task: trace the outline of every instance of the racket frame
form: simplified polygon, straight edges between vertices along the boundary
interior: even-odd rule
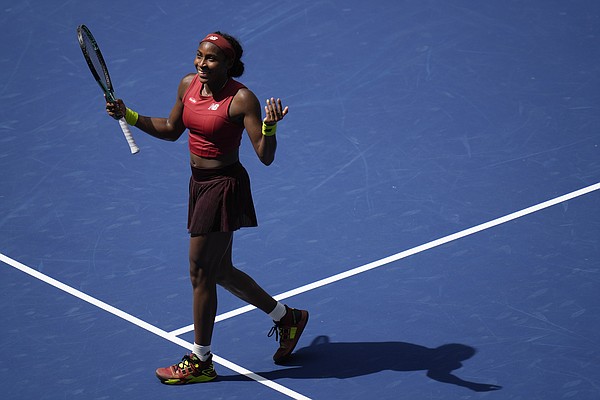
[[[79,44],[87,64],[94,78],[104,93],[107,101],[111,103],[115,103],[116,99],[111,79],[105,61],[98,44],[88,27],[82,24],[77,27],[77,32]],[[139,149],[134,140],[128,125],[124,117],[119,119],[120,125],[130,148],[132,154],[138,153]],[[88,38],[92,46],[92,50],[95,54],[100,64],[101,71],[103,76],[101,77],[96,69],[96,67],[92,61],[89,50],[86,45],[84,35]]]

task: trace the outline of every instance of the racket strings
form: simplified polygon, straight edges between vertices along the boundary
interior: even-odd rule
[[[84,33],[83,38],[83,44],[88,57],[97,75],[101,81],[100,83],[107,89],[111,88],[110,78],[108,77],[108,73],[105,68],[103,60],[100,59],[99,52],[97,51],[97,47],[90,37]]]

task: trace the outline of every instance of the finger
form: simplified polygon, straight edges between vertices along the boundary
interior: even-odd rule
[[[277,116],[278,120],[280,120],[288,113],[289,109],[286,105],[285,109],[282,104],[281,99],[277,99]]]
[[[280,98],[278,98],[277,101],[276,106],[276,110],[277,114],[282,116],[285,115],[287,107],[284,108],[282,102]]]
[[[274,109],[274,99],[267,99],[265,108],[266,118],[270,121],[276,121],[276,113]]]
[[[281,99],[270,98],[266,100],[265,113],[266,114],[265,121],[270,122],[277,122],[281,120],[288,113],[289,109],[287,106],[284,109]]]
[[[277,101],[273,98],[271,98],[270,102],[271,110],[273,117],[274,120],[277,121],[281,118],[281,111],[280,102],[279,98]]]
[[[119,109],[117,105],[111,103],[107,103],[106,110],[110,113],[118,113]]]
[[[106,110],[109,115],[113,118],[115,119],[119,119],[123,117],[124,113],[122,109],[124,105],[122,102],[114,101],[116,102],[107,102],[106,105]]]

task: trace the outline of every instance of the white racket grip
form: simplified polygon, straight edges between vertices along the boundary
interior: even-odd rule
[[[139,149],[134,140],[132,134],[126,121],[124,117],[118,120],[121,127],[125,137],[129,145],[131,152],[131,154],[135,154],[139,152]]]

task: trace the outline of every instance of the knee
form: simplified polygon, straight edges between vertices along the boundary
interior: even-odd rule
[[[206,288],[215,285],[215,274],[211,273],[211,269],[208,265],[200,263],[196,261],[190,260],[190,281],[193,288]]]

